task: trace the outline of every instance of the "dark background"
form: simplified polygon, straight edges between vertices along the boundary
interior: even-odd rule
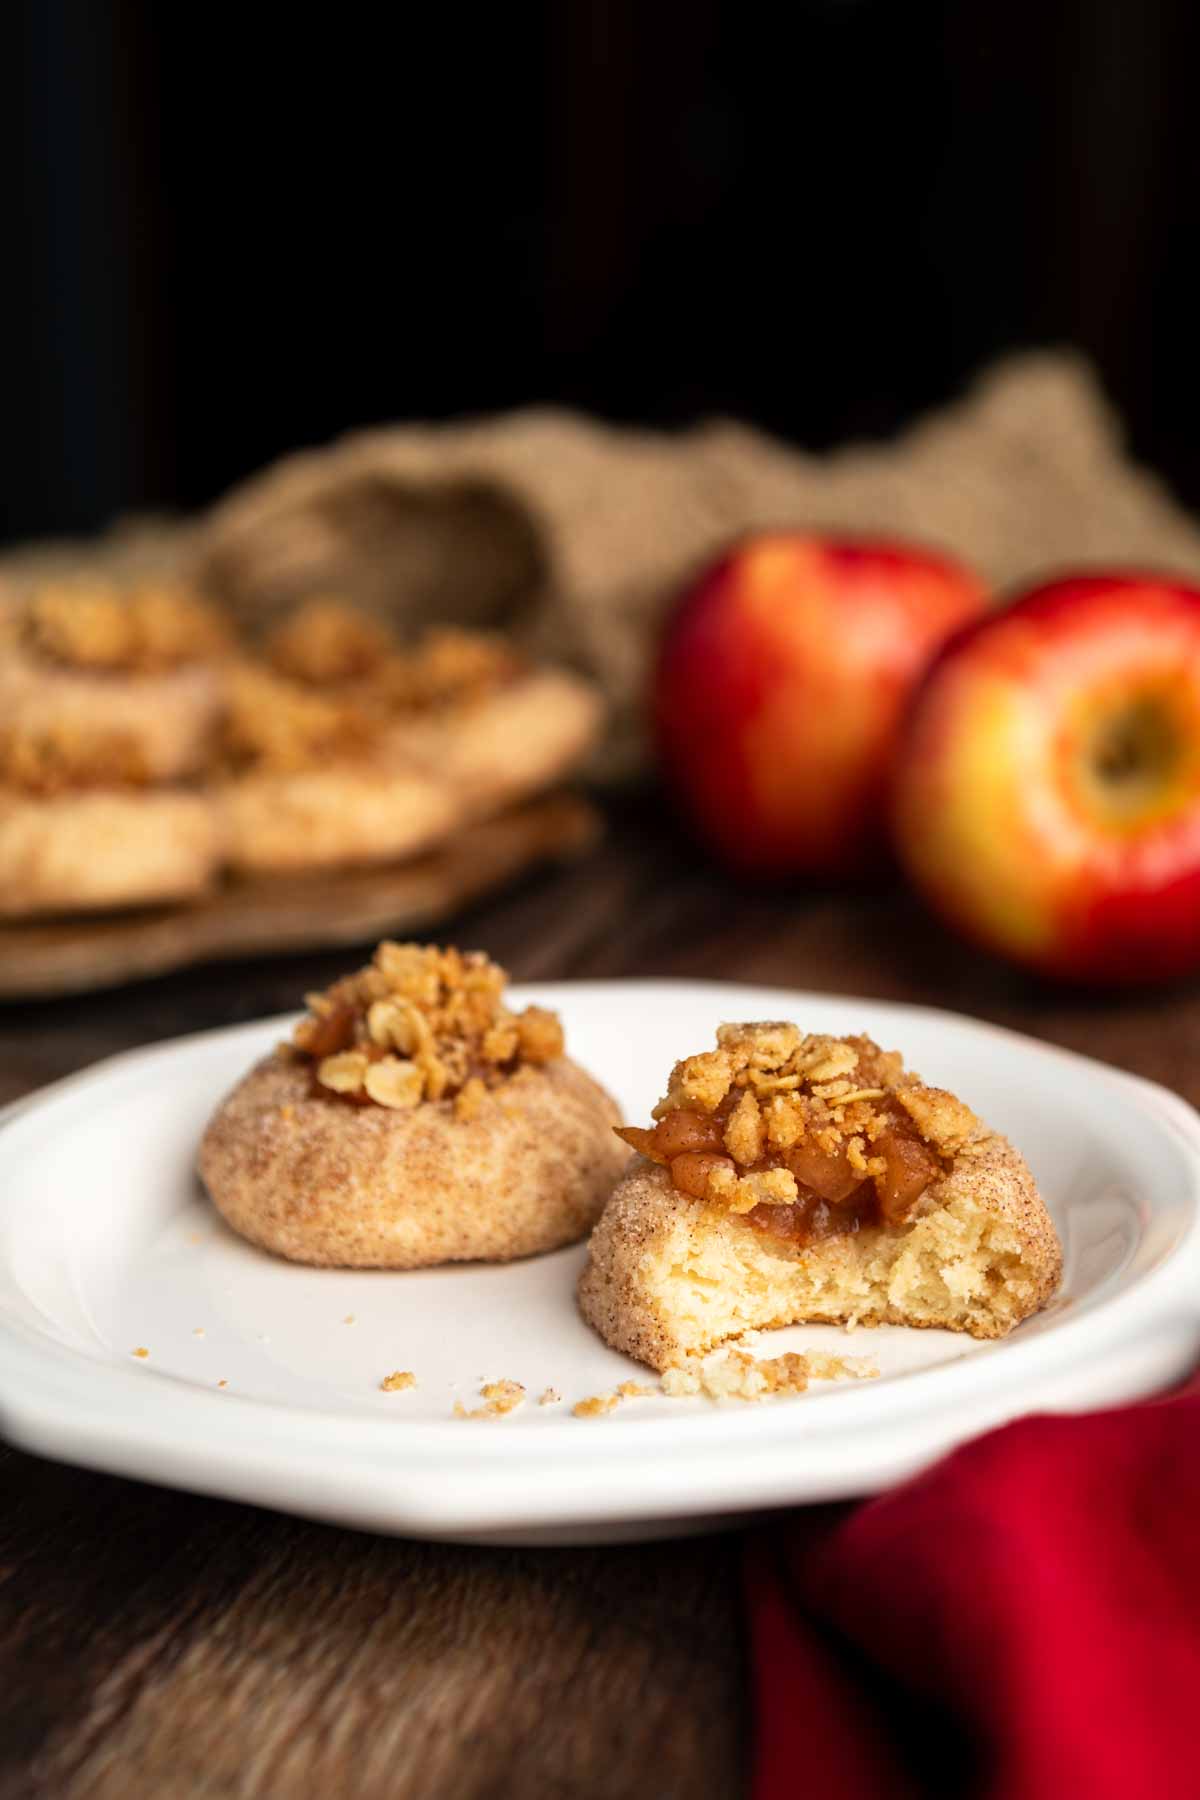
[[[286,8],[154,6],[147,0],[9,0],[0,48],[3,365],[0,537],[96,527],[123,508],[201,503],[281,452],[371,421],[445,416],[545,399],[619,418],[673,424],[715,411],[741,414],[808,446],[887,431],[956,389],[975,366],[1009,344],[1073,341],[1094,356],[1140,451],[1200,503],[1200,439],[1194,429],[1200,209],[1200,10],[1193,0],[958,0],[803,0],[761,8],[733,0],[510,0],[510,5]]]

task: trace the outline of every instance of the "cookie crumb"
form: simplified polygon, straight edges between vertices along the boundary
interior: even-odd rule
[[[879,1369],[862,1359],[851,1359],[820,1352],[786,1353],[774,1358],[758,1359],[738,1348],[667,1369],[662,1376],[662,1391],[672,1397],[702,1395],[715,1401],[736,1400],[756,1402],[764,1399],[806,1392],[810,1380],[863,1379],[878,1377]]]
[[[623,1398],[652,1397],[656,1391],[652,1387],[630,1380],[618,1384],[616,1391],[617,1395]]]
[[[805,1355],[811,1378],[820,1380],[873,1379],[880,1377],[880,1369],[866,1358],[847,1357],[821,1352],[807,1351]]]
[[[228,1382],[226,1378],[222,1378],[217,1381],[216,1386],[220,1389],[227,1388]]]
[[[193,1328],[193,1335],[199,1337],[205,1337],[205,1328],[201,1327]]]
[[[572,1410],[574,1417],[588,1418],[606,1415],[618,1407],[620,1395],[614,1391],[609,1393],[591,1396],[577,1402]]]
[[[486,1404],[481,1408],[466,1409],[461,1402],[456,1400],[452,1416],[457,1418],[478,1419],[495,1418],[515,1411],[524,1401],[526,1388],[521,1384],[507,1378],[481,1385],[480,1394]]]
[[[504,1379],[483,1385],[480,1391],[489,1408],[497,1413],[503,1414],[515,1410],[524,1401],[525,1391],[523,1385],[511,1380]]]
[[[562,1398],[560,1391],[553,1387],[547,1387],[539,1397],[538,1404],[543,1406],[560,1402]]]
[[[353,1314],[348,1314],[343,1318],[342,1323],[347,1326],[356,1324],[356,1316]]]
[[[381,1390],[385,1392],[394,1392],[409,1389],[416,1386],[416,1377],[412,1371],[394,1371],[382,1379],[379,1385]]]
[[[148,1347],[140,1346],[135,1348],[131,1352],[132,1356],[139,1359],[147,1359],[150,1354]]]

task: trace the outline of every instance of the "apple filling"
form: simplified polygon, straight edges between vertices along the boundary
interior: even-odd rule
[[[868,1037],[802,1036],[794,1026],[723,1025],[716,1050],[678,1063],[651,1128],[622,1127],[618,1134],[635,1150],[668,1169],[678,1192],[744,1216],[751,1227],[799,1248],[870,1225],[901,1226],[913,1218],[928,1187],[946,1172],[949,1159],[978,1127],[973,1114],[951,1095],[924,1087],[893,1054],[882,1052]]]

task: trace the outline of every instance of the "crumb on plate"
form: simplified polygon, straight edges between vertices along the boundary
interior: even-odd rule
[[[523,1384],[507,1379],[484,1383],[479,1392],[485,1403],[482,1408],[466,1409],[459,1400],[455,1402],[453,1416],[457,1418],[482,1419],[500,1417],[515,1411],[524,1402],[525,1390]]]
[[[615,1391],[610,1393],[594,1395],[583,1399],[576,1403],[572,1410],[574,1417],[589,1418],[603,1416],[613,1411],[619,1405],[620,1397]]]
[[[862,1360],[845,1358],[820,1352],[788,1353],[762,1360],[736,1348],[665,1370],[662,1379],[662,1391],[672,1397],[702,1395],[716,1401],[731,1400],[752,1401],[803,1393],[812,1379],[872,1378],[878,1375],[878,1369]]]

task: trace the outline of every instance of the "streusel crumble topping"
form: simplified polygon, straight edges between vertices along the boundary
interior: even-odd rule
[[[895,1052],[884,1052],[869,1038],[806,1034],[790,1023],[721,1025],[715,1049],[681,1060],[673,1070],[667,1094],[655,1108],[653,1128],[619,1128],[619,1133],[636,1151],[669,1168],[674,1185],[685,1194],[746,1216],[754,1227],[802,1244],[857,1230],[869,1223],[901,1224],[911,1217],[926,1189],[983,1130],[974,1114],[950,1093],[924,1086]]]
[[[220,759],[228,772],[292,773],[358,757],[372,747],[377,736],[370,720],[358,708],[339,699],[307,689],[265,669],[244,663],[231,674]]]
[[[161,581],[127,586],[91,579],[51,583],[32,594],[24,607],[23,634],[28,646],[47,659],[72,667],[99,672],[155,673],[224,653],[233,638],[228,624],[214,608],[182,585]]]
[[[429,629],[414,645],[388,659],[379,672],[379,692],[390,710],[402,713],[419,713],[473,703],[503,687],[524,669],[524,661],[512,645],[500,636],[451,627]]]
[[[270,632],[265,644],[266,658],[279,674],[310,687],[350,691],[358,703],[386,715],[413,715],[471,703],[490,694],[521,672],[525,662],[509,642],[498,635],[455,627],[430,628],[412,644],[402,645],[387,624],[359,608],[335,599],[313,599]]]
[[[55,719],[36,725],[0,725],[0,789],[7,787],[23,793],[45,797],[82,789],[144,786],[152,777],[143,748],[132,734],[118,731],[100,731],[79,726],[75,721]]]
[[[517,1014],[503,1004],[507,973],[482,953],[384,941],[369,966],[306,998],[309,1012],[295,1028],[289,1050],[312,1061],[316,1083],[331,1096],[403,1110],[427,1101],[451,1100],[460,1119],[473,1118],[489,1094],[524,1065],[542,1065],[564,1054],[563,1030],[556,1014],[532,1005]]]
[[[346,683],[376,673],[394,650],[394,638],[388,627],[372,615],[335,598],[313,598],[300,606],[268,634],[264,646],[267,659],[278,672],[291,679],[317,686]]]

